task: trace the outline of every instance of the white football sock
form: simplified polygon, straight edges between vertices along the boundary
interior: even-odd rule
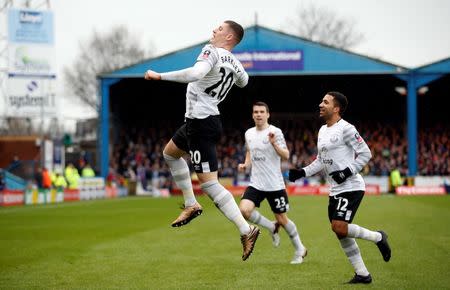
[[[164,158],[167,163],[169,167],[174,180],[177,186],[179,187],[183,194],[184,200],[184,206],[192,206],[197,202],[194,194],[190,174],[189,168],[186,162],[183,158],[175,158],[167,154],[163,154]]]
[[[293,245],[297,253],[303,253],[305,249],[304,245],[302,243],[298,232],[295,223],[288,219],[288,223],[284,226],[284,228],[288,234]]]
[[[382,238],[381,233],[374,231],[369,230],[359,226],[360,225],[352,224],[348,224],[348,232],[347,237],[352,238],[358,238],[371,241],[375,243],[379,242]]]
[[[365,276],[369,275],[369,273],[364,263],[358,246],[354,238],[349,238],[347,237],[339,240],[342,248],[348,259],[352,265],[357,275]]]
[[[234,199],[231,193],[227,190],[216,180],[212,180],[202,184],[201,185],[202,190],[205,191],[219,209],[228,219],[234,223],[239,230],[240,234],[243,235],[250,233],[250,226],[242,215],[239,208]]]
[[[272,234],[275,228],[275,227],[274,223],[261,214],[255,209],[256,210],[253,210],[248,220],[263,227],[267,229],[268,229]]]

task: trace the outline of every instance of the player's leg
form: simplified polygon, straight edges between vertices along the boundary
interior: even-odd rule
[[[231,221],[235,224],[241,234],[248,234],[250,231],[250,226],[242,215],[231,193],[224,187],[218,182],[217,175],[217,171],[206,173],[197,173],[198,178],[201,184],[202,189],[213,201],[219,210]]]
[[[240,210],[245,219],[253,223],[263,227],[267,229],[271,235],[273,244],[276,247],[278,247],[280,243],[280,238],[278,232],[279,224],[271,221],[261,214],[255,207],[260,207],[261,200],[264,200],[264,193],[250,186],[249,186],[244,193],[239,205]]]
[[[242,259],[245,260],[249,257],[253,250],[254,245],[260,232],[256,226],[250,226],[242,215],[236,202],[230,192],[218,182],[218,178],[217,174],[218,166],[216,151],[216,144],[221,134],[221,126],[220,119],[215,116],[211,116],[203,120],[188,120],[188,143],[190,151],[192,164],[201,184],[202,190],[211,198],[217,207],[229,220],[233,222],[238,229],[241,235],[241,241],[243,245],[243,252]]]
[[[179,217],[172,222],[172,227],[178,227],[186,224],[202,213],[202,207],[196,200],[193,190],[189,168],[182,156],[186,155],[187,146],[186,133],[186,127],[184,124],[175,134],[165,147],[163,151],[163,156],[169,167],[174,180],[177,186],[179,187],[183,194],[184,200],[184,209],[179,216]]]
[[[295,249],[294,257],[291,262],[293,264],[299,264],[303,262],[303,258],[307,255],[307,250],[302,243],[296,224],[291,220],[288,217],[286,213],[289,209],[289,201],[286,190],[284,188],[283,190],[275,191],[266,194],[266,197],[270,205],[271,209],[275,216],[277,223],[281,225],[285,230],[290,238],[291,242]]]
[[[355,276],[348,282],[352,284],[358,283],[362,283],[367,284],[372,282],[372,278],[365,265],[361,255],[359,247],[354,238],[340,238],[339,241],[341,246],[349,261],[353,267],[355,271]]]
[[[288,235],[295,250],[293,258],[291,261],[291,264],[302,264],[307,254],[307,250],[305,246],[304,246],[302,242],[296,225],[293,221],[289,219],[286,213],[279,213],[275,215],[276,219],[279,224],[283,227]]]
[[[241,213],[238,206],[235,201],[234,198],[230,192],[218,182],[217,175],[217,171],[213,172],[207,173],[197,173],[202,189],[213,201],[218,209],[232,222],[233,222],[238,229],[241,235],[241,242],[243,246],[243,253],[242,258],[244,261],[249,257],[252,252],[257,239],[260,233],[259,227],[249,225]]]
[[[388,236],[384,231],[372,231],[355,224],[348,224],[348,232],[347,236],[350,237],[363,239],[374,242],[377,246],[385,262],[389,261],[391,257],[391,250],[389,244],[387,240]]]
[[[351,223],[353,224],[348,224],[347,232],[347,236],[353,238],[358,238],[374,242],[375,243],[381,241],[382,237],[380,232],[370,230],[362,227],[356,224]]]
[[[391,251],[387,239],[387,234],[382,231],[373,231],[362,227],[356,224],[352,223],[353,218],[355,214],[364,195],[364,191],[354,191],[356,192],[351,192],[349,198],[344,197],[341,201],[341,206],[348,202],[353,204],[349,205],[353,208],[351,209],[347,208],[340,212],[347,219],[348,223],[346,223],[342,226],[334,226],[337,230],[333,230],[342,237],[357,238],[366,240],[371,241],[377,245],[381,253],[383,258],[386,262],[390,260],[391,255]],[[353,214],[349,216],[349,212]]]
[[[363,197],[357,194],[351,194],[355,192],[351,192],[347,193],[343,193],[336,196],[329,196],[328,214],[332,229],[339,240],[341,246],[349,261],[353,267],[355,272],[355,277],[348,283],[370,283],[372,279],[363,261],[359,247],[354,238],[347,237],[348,223],[351,222],[356,212],[362,198]]]

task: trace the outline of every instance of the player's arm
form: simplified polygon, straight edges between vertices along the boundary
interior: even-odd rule
[[[319,158],[316,158],[311,164],[301,169],[290,169],[289,171],[289,175],[288,179],[293,182],[294,182],[298,179],[309,176],[312,176],[319,172],[323,169],[323,165]]]
[[[372,156],[371,152],[367,145],[354,126],[353,125],[344,127],[343,134],[343,139],[346,145],[351,147],[355,152],[355,159],[345,169],[336,171],[330,173],[330,176],[339,184],[343,183],[347,178],[360,172],[362,169],[368,162]]]
[[[343,133],[344,135],[344,141],[347,145],[352,147],[356,154],[356,157],[350,165],[349,167],[353,174],[359,173],[362,169],[369,161],[372,157],[371,151],[366,143],[360,135],[354,126],[349,126],[344,129]]]
[[[320,158],[316,158],[311,164],[303,168],[304,171],[305,169],[305,175],[306,177],[315,175],[316,174],[322,170],[324,166],[322,162],[321,163]]]
[[[150,80],[162,80],[178,82],[183,83],[188,83],[197,81],[203,78],[210,71],[212,67],[208,62],[202,61],[197,61],[193,67],[188,68],[181,70],[163,73],[158,73],[149,69],[145,74],[145,79]]]
[[[290,155],[283,135],[281,132],[270,132],[268,135],[270,141],[274,149],[279,156],[284,160],[288,160]]]
[[[238,170],[242,172],[251,167],[251,160],[249,148],[246,145],[246,155],[244,163],[242,163],[238,164]]]
[[[241,88],[245,87],[248,83],[249,77],[247,73],[248,72],[243,71],[238,78],[236,82],[236,85]]]

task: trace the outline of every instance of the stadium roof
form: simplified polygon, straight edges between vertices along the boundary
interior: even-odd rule
[[[416,68],[415,71],[423,73],[436,73],[441,74],[446,73],[450,73],[450,57],[445,59],[429,64]]]
[[[250,55],[250,61],[247,61],[247,65],[241,60],[249,75],[261,75],[265,76],[284,75],[371,75],[379,74],[392,75],[405,81],[407,86],[407,112],[408,158],[409,174],[415,176],[417,171],[417,89],[450,73],[450,58],[417,68],[410,69],[380,60],[308,40],[261,26],[256,25],[245,29],[245,39],[232,51],[236,55]],[[107,175],[109,160],[108,152],[109,140],[109,99],[111,86],[124,78],[143,78],[144,73],[149,69],[162,72],[184,69],[193,65],[202,48],[208,42],[203,42],[198,44],[160,56],[108,73],[100,75],[101,87],[101,108],[100,112],[101,122],[99,145],[101,149],[101,172],[103,176]],[[292,61],[278,61],[280,58],[264,63],[254,55],[271,56],[278,54],[278,56],[295,55],[296,59]]]
[[[300,51],[302,64],[299,69],[281,70],[270,70],[270,69],[254,71],[248,69],[249,75],[270,75],[279,74],[287,75],[322,74],[396,74],[405,72],[409,69],[397,65],[366,56],[354,53],[341,49],[319,43],[264,27],[256,25],[245,29],[245,36],[241,43],[232,51],[236,52],[262,52],[285,51]],[[125,78],[130,77],[142,77],[146,70],[150,68],[156,71],[169,71],[182,69],[193,65],[203,46],[209,42],[206,41],[201,43],[138,63],[106,74],[101,75],[101,77]]]

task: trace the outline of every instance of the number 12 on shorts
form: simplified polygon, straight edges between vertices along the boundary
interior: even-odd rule
[[[339,196],[338,201],[337,210],[341,211],[345,211],[347,210],[348,200],[348,199],[340,197]]]
[[[338,199],[337,210],[343,212],[345,212],[345,220],[350,220],[350,219],[352,212],[351,210],[347,210],[348,203],[348,199],[340,197]]]

